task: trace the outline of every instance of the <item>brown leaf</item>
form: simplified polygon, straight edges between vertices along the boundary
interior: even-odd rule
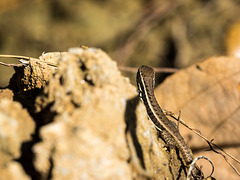
[[[176,73],[168,78],[159,86],[155,90],[156,97],[159,103],[162,108],[177,114],[181,109],[181,117],[188,125],[201,131],[203,135],[210,139],[214,139],[214,143],[215,143],[222,147],[233,147],[233,149],[226,149],[240,158],[239,154],[240,138],[240,108],[239,104],[240,86],[240,59],[229,57],[213,57]],[[206,150],[208,146],[205,141],[196,136],[190,131],[180,126],[180,131],[189,145],[190,145],[193,150],[204,147]],[[218,155],[217,161],[222,158]],[[223,163],[226,169],[227,164]],[[208,154],[214,154],[212,151]]]

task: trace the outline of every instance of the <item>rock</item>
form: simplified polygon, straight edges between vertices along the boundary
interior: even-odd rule
[[[74,53],[63,54],[56,72],[50,80],[48,85],[44,90],[44,94],[36,99],[36,106],[39,112],[48,107],[51,113],[57,113],[49,123],[41,128],[40,135],[42,141],[34,146],[34,152],[36,156],[35,167],[45,177],[50,175],[52,180],[71,179],[113,179],[131,179],[131,169],[128,162],[130,156],[125,139],[125,132],[126,126],[124,116],[126,105],[126,101],[136,95],[135,87],[131,86],[128,79],[123,77],[117,69],[116,63],[111,60],[105,53],[100,50],[92,48],[84,49],[74,49]]]
[[[10,80],[9,86],[12,90],[17,91],[23,93],[33,90],[31,91],[36,91],[44,87],[51,77],[54,72],[56,68],[55,64],[58,59],[57,57],[62,53],[55,53],[55,56],[54,61],[51,56],[43,54],[39,59],[29,58],[29,61],[25,61],[28,65],[21,67],[15,67],[15,73],[11,79]]]
[[[28,109],[37,126],[32,140],[26,147],[27,151],[20,155],[21,138],[23,133],[29,138],[34,128],[28,128],[30,121],[26,114],[26,110],[14,106],[20,105],[15,101],[11,107],[6,106],[12,114],[17,113],[17,117],[25,120],[19,131],[14,131],[9,119],[6,124],[9,128],[8,135],[16,142],[8,144],[5,140],[7,150],[0,153],[10,152],[10,156],[4,156],[4,162],[9,162],[1,171],[7,169],[5,177],[14,178],[10,177],[11,173],[17,169],[15,174],[19,174],[19,179],[27,179],[29,174],[32,179],[42,180],[49,179],[53,180],[98,179],[109,179],[124,180],[133,179],[144,180],[153,178],[158,179],[175,178],[184,179],[185,175],[175,153],[173,158],[177,160],[173,165],[169,160],[169,154],[164,143],[159,137],[159,133],[155,128],[152,122],[147,119],[147,114],[144,105],[139,102],[135,87],[131,85],[128,78],[123,77],[118,70],[115,62],[99,49],[82,47],[71,49],[67,52],[44,53],[39,59],[30,59],[28,65],[16,69],[16,73],[12,78],[9,86],[13,93],[14,100],[19,102]],[[27,173],[23,172],[21,165]],[[33,153],[30,158],[28,153]],[[19,160],[13,163],[13,159]]]
[[[4,167],[0,168],[0,179],[3,180],[31,180],[31,178],[27,175],[25,173],[21,165],[18,163],[14,161],[10,161],[12,162],[7,163]]]
[[[0,104],[0,161],[0,179],[6,179],[10,180],[21,179],[26,180],[30,179],[25,173],[22,167],[19,163],[14,161],[16,159],[20,157],[21,153],[21,145],[25,142],[31,140],[31,135],[35,129],[35,125],[32,119],[29,115],[27,111],[21,107],[21,105],[17,102],[13,102],[7,99],[1,99]]]
[[[0,100],[4,98],[11,100],[13,100],[13,96],[14,96],[13,92],[9,89],[0,89]]]

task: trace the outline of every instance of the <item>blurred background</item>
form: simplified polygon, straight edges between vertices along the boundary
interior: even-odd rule
[[[43,52],[60,51],[66,51],[71,47],[77,47],[81,45],[100,48],[106,52],[116,61],[119,66],[134,67],[138,67],[143,64],[155,67],[171,67],[182,68],[211,56],[214,56],[230,54],[236,46],[236,39],[239,39],[240,35],[236,35],[240,30],[238,23],[240,8],[240,0],[130,0],[90,0],[86,1],[72,0],[0,0],[0,54],[7,54],[22,55],[32,57],[39,57]],[[6,86],[13,72],[12,68],[0,66],[0,87]],[[131,72],[123,72],[124,75],[130,77],[131,81],[135,82],[135,73]],[[9,60],[1,57],[0,62],[16,63],[16,60]]]

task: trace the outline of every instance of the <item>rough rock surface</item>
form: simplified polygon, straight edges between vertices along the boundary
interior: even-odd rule
[[[13,95],[14,95],[12,91],[9,89],[0,89],[0,99],[7,98],[5,99],[13,100]]]
[[[16,72],[13,76],[10,81],[10,88],[16,91],[20,91],[22,93],[32,90],[38,90],[44,87],[51,77],[56,68],[55,66],[49,64],[51,63],[55,64],[58,60],[60,55],[60,53],[55,53],[55,56],[54,61],[51,55],[44,54],[38,59],[29,59],[29,61],[25,62],[25,63],[29,64],[24,67],[15,67]]]
[[[57,113],[50,123],[43,127],[40,132],[40,136],[42,141],[34,146],[34,152],[36,155],[36,160],[34,164],[38,171],[48,177],[50,172],[52,179],[110,179],[114,177],[114,179],[131,179],[131,171],[128,165],[127,161],[129,157],[129,153],[125,139],[124,140],[126,126],[124,120],[124,113],[127,99],[136,95],[134,87],[130,85],[128,79],[121,76],[116,65],[106,54],[99,50],[91,48],[84,50],[80,49],[75,49],[76,53],[62,54],[62,59],[55,74],[50,80],[48,85],[44,90],[44,94],[36,99],[36,109],[41,110],[50,106],[50,113]]]
[[[184,179],[186,175],[181,167],[181,164],[177,159],[176,153],[173,159],[177,160],[172,163],[169,160],[169,153],[165,147],[163,142],[159,137],[159,133],[148,119],[145,108],[138,98],[136,88],[130,84],[128,78],[123,77],[117,68],[116,63],[109,58],[103,51],[93,48],[84,48],[74,48],[67,52],[48,53],[44,54],[39,58],[39,62],[35,59],[30,59],[28,65],[16,69],[16,73],[11,79],[8,93],[9,97],[13,96],[15,101],[19,101],[23,106],[27,108],[36,124],[36,128],[33,138],[22,152],[19,164],[14,165],[25,170],[25,176],[29,175],[32,179],[43,180],[47,179],[56,180],[67,179],[71,180],[80,179],[102,179],[106,180],[111,179],[158,179],[175,178]],[[1,90],[0,96],[6,96],[6,90]],[[14,179],[5,175],[3,179]],[[21,130],[25,133],[25,125]],[[23,123],[27,118],[23,118]],[[14,158],[19,158],[19,154]]]
[[[0,104],[0,179],[6,180],[9,179],[13,180],[14,179],[30,180],[30,177],[27,176],[19,163],[14,160],[19,158],[21,154],[21,147],[22,143],[26,142],[31,140],[31,135],[34,131],[35,127],[35,123],[29,115],[27,111],[21,107],[20,103],[11,101],[7,99],[1,99]]]
[[[135,88],[129,83],[128,79],[123,77],[118,70],[116,65],[105,53],[100,50],[92,48],[88,49],[71,49],[69,54],[63,54],[57,70],[44,90],[44,94],[38,97],[35,105],[39,112],[47,108],[50,114],[58,114],[45,126],[41,128],[40,135],[42,141],[34,146],[34,152],[36,155],[36,160],[34,164],[37,170],[46,177],[50,175],[54,179],[113,179],[125,179],[153,177],[160,179],[167,177],[172,177],[169,171],[168,154],[165,148],[163,148],[163,142],[159,140],[157,132],[154,126],[147,118],[145,109],[141,103],[138,107],[138,99]],[[141,174],[141,170],[137,170],[131,169],[129,165],[132,164],[134,168],[140,164],[128,163],[129,159],[140,158],[131,154],[128,148],[130,143],[126,136],[129,132],[135,144],[134,148],[141,151],[142,162],[146,168],[146,172]],[[139,142],[139,148],[135,145]],[[178,177],[185,177],[183,174]]]

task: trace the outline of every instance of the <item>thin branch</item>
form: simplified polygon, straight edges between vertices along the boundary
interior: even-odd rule
[[[180,70],[176,68],[168,68],[164,67],[162,68],[154,68],[155,72],[158,73],[174,73]],[[130,67],[122,66],[118,66],[119,70],[123,71],[136,73],[138,69],[137,67]]]
[[[20,62],[24,64],[27,64],[25,61],[27,61],[33,60],[43,62],[51,66],[57,67],[58,66],[57,63],[44,61],[39,59],[25,56],[13,55],[0,55],[0,58],[10,58],[19,59]],[[9,66],[4,63],[1,64],[7,66]],[[22,60],[26,60],[24,61]]]
[[[11,58],[18,59],[31,60],[29,59],[39,60],[39,59],[25,56],[13,55],[0,55],[0,59],[1,57],[4,58]]]
[[[211,163],[212,169],[212,170],[209,176],[203,179],[206,179],[212,176],[212,175],[214,171],[214,166],[211,160],[204,156],[199,156],[195,158],[191,164],[188,172],[187,179],[188,180],[190,180],[192,176],[192,173],[195,167],[196,163],[199,159],[204,159],[208,161],[209,161],[210,165]]]
[[[24,64],[9,64],[1,62],[0,61],[0,65],[1,65],[9,67],[22,67],[26,65]]]
[[[209,145],[211,150],[216,153],[222,155],[226,161],[233,169],[238,175],[239,177],[240,175],[240,174],[236,168],[231,164],[225,155],[226,155],[239,164],[240,164],[240,160],[239,160],[230,154],[228,153],[220,147],[212,142],[214,140],[209,140],[204,136],[203,136],[199,130],[194,129],[190,127],[180,118],[180,123],[186,127],[199,136],[205,140]],[[166,115],[170,116],[176,120],[178,120],[178,116],[173,113],[169,111],[163,110]],[[218,149],[224,153],[219,152],[214,149],[214,147]]]
[[[212,140],[209,142],[207,140],[208,145],[209,144],[210,150],[214,151],[214,152],[223,156],[226,161],[233,169],[240,177],[240,173],[238,171],[227,158],[225,155],[220,152],[216,151],[213,147],[214,146],[221,150],[223,152],[228,156],[234,160],[238,163],[240,164],[239,160],[234,157],[230,154],[225,151],[220,147],[213,143],[211,142],[214,140]]]

